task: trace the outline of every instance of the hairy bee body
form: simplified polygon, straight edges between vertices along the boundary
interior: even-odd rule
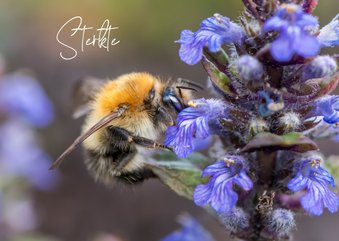
[[[103,128],[98,129],[85,140],[83,142],[85,153],[85,163],[88,169],[96,179],[107,183],[111,183],[116,180],[131,184],[140,182],[147,178],[154,177],[153,172],[145,167],[146,155],[147,149],[156,147],[156,143],[151,141],[157,139],[161,133],[163,133],[169,125],[173,125],[175,116],[180,109],[184,108],[191,94],[191,89],[185,89],[182,90],[175,87],[182,85],[180,81],[164,83],[157,78],[147,73],[131,73],[119,77],[106,83],[99,89],[90,103],[90,107],[82,129],[83,133],[87,131],[99,121],[103,117],[115,111],[122,105],[128,106],[126,110],[120,117],[114,119],[107,125]]]
[[[144,153],[145,148],[136,146],[136,145],[125,140],[118,140],[116,133],[107,130],[107,135],[108,139],[107,146],[99,150],[86,149],[84,150],[86,166],[95,179],[110,185],[115,179],[129,184],[137,183],[142,181],[147,178],[154,177],[154,175],[152,171],[145,168],[144,165],[145,157],[140,153]],[[122,161],[126,163],[124,166],[121,165]],[[118,167],[120,163],[121,167]]]

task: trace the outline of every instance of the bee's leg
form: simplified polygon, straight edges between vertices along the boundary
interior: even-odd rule
[[[130,132],[125,129],[117,127],[111,126],[110,125],[109,130],[111,135],[110,140],[111,138],[110,142],[117,147],[121,149],[127,148],[125,147],[127,146],[131,146],[128,144],[133,144],[133,143],[144,147],[147,148],[155,149],[156,148],[168,149],[172,150],[170,148],[162,144],[150,139],[138,136],[133,136]]]
[[[113,126],[109,126],[107,129],[109,134],[107,138],[109,145],[115,148],[129,153],[130,149],[135,149],[134,145],[133,144],[133,138],[129,131],[123,128]]]
[[[156,149],[157,148],[163,149],[167,149],[171,150],[171,148],[163,144],[157,142],[153,140],[150,140],[150,139],[138,136],[133,136],[133,140],[135,144],[137,144],[146,148]]]
[[[154,149],[155,148],[163,148],[170,149],[164,145],[154,141],[147,138],[136,136],[131,135],[131,133],[125,129],[118,127],[113,126],[109,126],[108,129],[109,136],[107,137],[109,145],[113,147],[113,149],[118,149],[120,153],[116,159],[120,161],[116,165],[115,170],[118,174],[122,174],[125,167],[136,155],[137,151],[135,144],[142,146],[142,147]]]
[[[113,126],[109,126],[108,128],[107,126],[107,135],[106,137],[108,145],[108,150],[114,150],[114,153],[107,153],[105,154],[115,156],[116,164],[113,171],[117,173],[117,175],[121,175],[122,171],[129,161],[133,159],[137,152],[137,150],[133,142],[132,136],[128,130],[118,127]]]

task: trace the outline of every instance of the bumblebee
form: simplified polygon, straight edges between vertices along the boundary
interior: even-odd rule
[[[76,99],[81,99],[75,104],[74,118],[87,114],[82,129],[82,133],[75,141],[53,164],[51,169],[58,167],[63,159],[81,143],[85,151],[85,163],[88,169],[96,179],[107,183],[111,183],[116,180],[131,184],[140,182],[147,178],[154,177],[154,173],[146,167],[145,149],[169,148],[155,141],[169,126],[174,124],[175,118],[178,112],[187,107],[187,103],[192,97],[192,91],[196,91],[200,86],[183,79],[165,82],[148,73],[129,73],[105,83],[100,80],[92,78],[82,80],[77,85],[73,94]]]

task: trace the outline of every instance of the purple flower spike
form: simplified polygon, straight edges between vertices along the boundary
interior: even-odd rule
[[[226,105],[223,101],[214,99],[200,99],[189,102],[190,107],[182,110],[179,114],[177,118],[177,125],[168,128],[166,134],[165,145],[169,146],[174,148],[174,150],[178,157],[183,158],[187,157],[191,153],[193,152],[195,146],[194,139],[204,139],[212,134],[210,129],[209,122],[215,120],[213,121],[217,121],[218,117],[223,115],[226,109]]]
[[[337,95],[333,95],[331,96],[327,96],[320,98],[314,102],[314,108],[308,116],[308,117],[323,116],[323,120],[328,123],[330,124],[334,124],[339,123],[339,96]]]
[[[181,44],[179,52],[180,57],[182,61],[190,65],[193,65],[197,63],[201,60],[203,48],[207,45],[209,50],[212,52],[216,52],[220,50],[221,46],[228,43],[240,42],[245,35],[244,32],[240,26],[230,21],[230,19],[219,14],[215,14],[214,16],[206,19],[200,24],[201,28],[195,33],[189,30],[184,30],[182,31],[180,39],[176,42]]]
[[[338,210],[339,200],[338,196],[329,189],[328,185],[335,187],[334,180],[328,171],[320,166],[320,159],[307,159],[305,160],[299,160],[295,162],[294,169],[295,177],[290,180],[288,184],[289,189],[295,192],[306,189],[306,193],[300,200],[303,207],[310,214],[319,216],[323,213],[323,209],[326,208],[332,213],[336,212]]]
[[[210,204],[215,211],[219,213],[228,213],[232,211],[236,204],[238,199],[238,195],[233,189],[233,185],[235,184],[244,190],[247,191],[251,190],[253,186],[253,183],[246,173],[247,169],[247,165],[244,159],[240,156],[231,155],[227,155],[222,160],[215,163],[209,166],[203,171],[202,176],[209,176],[210,178],[209,182],[206,184],[197,185],[196,190],[195,188],[193,199],[196,205],[202,206]]]
[[[317,26],[318,20],[314,17],[308,14],[304,13],[301,7],[295,4],[282,4],[279,10],[277,10],[274,16],[267,20],[262,29],[266,32],[271,31],[275,31],[279,32],[279,36],[276,40],[272,42],[271,47],[271,53],[274,59],[281,62],[289,61],[293,57],[294,53],[304,57],[310,57],[314,56],[318,53],[320,49],[320,45],[316,37],[313,36],[304,28],[309,27]]]

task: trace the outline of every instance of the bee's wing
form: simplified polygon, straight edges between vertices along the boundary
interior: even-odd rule
[[[86,77],[79,79],[75,84],[72,91],[72,106],[73,118],[77,119],[85,115],[90,111],[91,107],[90,105],[91,101],[93,101],[96,94],[105,83],[105,81],[101,79],[93,77]]]
[[[104,127],[105,126],[114,119],[115,119],[121,116],[125,111],[128,107],[126,105],[120,106],[117,110],[112,112],[104,117],[100,120],[88,130],[79,136],[59,157],[52,165],[49,170],[53,169],[58,168],[65,157],[69,154],[90,136],[98,130]]]

